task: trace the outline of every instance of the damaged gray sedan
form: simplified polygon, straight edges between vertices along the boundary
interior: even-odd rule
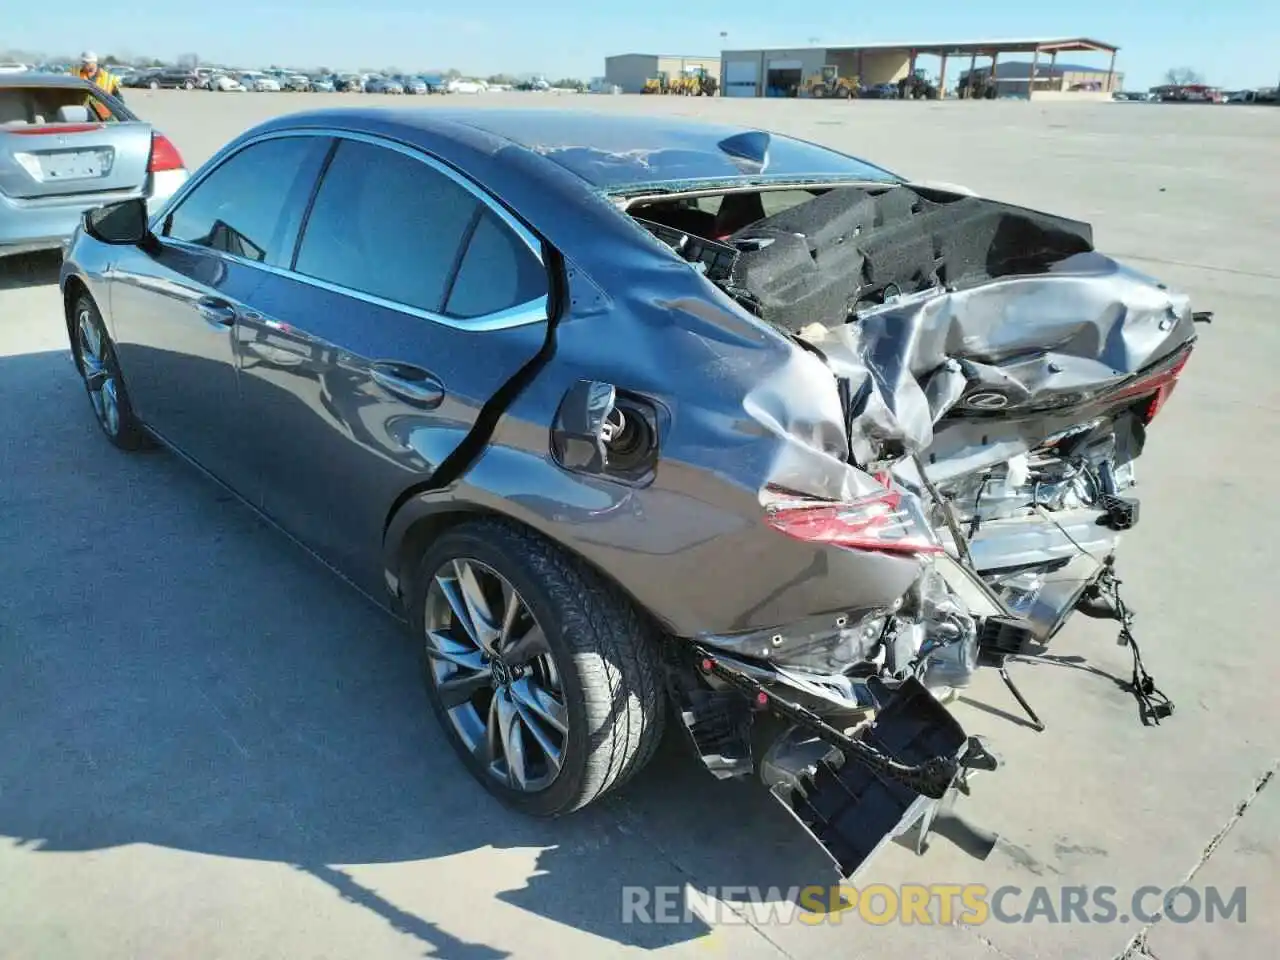
[[[850,876],[889,838],[920,825],[997,760],[943,705],[978,669],[1045,644],[1079,605],[1106,601],[1119,533],[1137,521],[1134,462],[1196,339],[1187,299],[1095,252],[1088,225],[947,189],[912,184],[866,162],[777,134],[668,121],[534,110],[343,110],[285,116],[248,132],[219,152],[155,218],[133,200],[88,214],[61,273],[68,335],[98,421],[113,444],[131,451],[158,439],[198,465],[410,625],[433,707],[467,769],[502,800],[533,815],[567,814],[619,786],[645,766],[673,714],[713,775],[762,777],[780,803]]]

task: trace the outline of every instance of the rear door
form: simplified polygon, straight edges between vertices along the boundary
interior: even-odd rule
[[[399,145],[354,137],[339,140],[308,214],[290,275],[272,274],[253,296],[254,316],[243,320],[239,344],[245,425],[264,470],[263,506],[279,523],[370,592],[382,590],[380,551],[385,518],[401,491],[430,477],[471,431],[483,404],[541,350],[546,334],[548,284],[538,239],[481,190],[433,159]]]
[[[68,104],[65,90],[41,91],[21,88],[0,89],[0,194],[16,200],[30,201],[48,197],[137,190],[144,186],[151,147],[151,125],[136,121],[100,121],[85,108],[86,98]],[[48,94],[44,103],[39,97]]]

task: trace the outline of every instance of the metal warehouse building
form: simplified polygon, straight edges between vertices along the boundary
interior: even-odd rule
[[[928,66],[937,68],[943,97],[962,71],[994,73],[997,78],[1004,79],[1000,57],[1017,54],[1031,57],[1021,77],[1023,94],[1039,99],[1084,99],[1105,97],[1117,88],[1115,69],[1116,46],[1087,38],[1015,39],[930,43],[884,43],[787,49],[731,50],[722,51],[721,85],[724,96],[748,97],[801,95],[809,79],[826,67],[834,67],[840,77],[858,77],[863,87],[898,82],[924,65],[919,58],[930,58]],[[1079,89],[1082,85],[1055,66],[1059,53],[1099,53],[1109,55],[1109,61],[1088,79],[1099,82],[1083,85],[1100,89]],[[1034,86],[1026,82],[1032,74],[1037,78]],[[984,71],[978,71],[979,57],[983,60]]]
[[[665,74],[673,80],[688,69],[702,67],[711,76],[719,80],[721,71],[721,55],[699,56],[687,56],[631,53],[607,57],[605,61],[605,78],[607,83],[621,88],[624,93],[641,93],[646,79]]]
[[[1060,62],[1052,65],[1042,61],[1035,68],[1035,92],[1039,94],[1055,89],[1070,93],[1094,90],[1106,91],[1109,82],[1111,92],[1123,89],[1124,74],[1107,68]],[[1027,61],[1009,61],[999,63],[994,78],[1001,96],[1026,97],[1031,87],[1032,63]],[[973,73],[984,79],[992,74],[990,66],[978,66]],[[967,69],[958,77],[962,84],[968,75]]]

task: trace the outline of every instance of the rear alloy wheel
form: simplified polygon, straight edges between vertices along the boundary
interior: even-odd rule
[[[421,642],[427,693],[453,747],[476,779],[508,805],[535,816],[554,816],[577,810],[625,782],[649,760],[662,735],[665,707],[655,631],[617,591],[586,566],[534,534],[502,521],[481,520],[450,529],[429,547],[414,582],[411,621]]]
[[[124,387],[114,349],[99,312],[91,297],[86,294],[79,297],[74,305],[73,354],[99,425],[111,443],[123,450],[134,451],[148,446],[148,436],[134,415]]]

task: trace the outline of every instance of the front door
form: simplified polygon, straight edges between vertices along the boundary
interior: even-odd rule
[[[429,479],[472,429],[483,404],[537,354],[545,342],[548,285],[539,242],[476,187],[424,155],[403,147],[355,137],[340,139],[310,209],[291,271],[270,275],[253,296],[255,315],[240,324],[241,386],[254,457],[263,464],[263,507],[276,521],[371,593],[382,590],[381,543],[386,518],[402,491]]]
[[[111,307],[113,334],[132,403],[141,418],[169,442],[254,503],[260,500],[257,466],[243,455],[236,347],[237,325],[250,313],[253,294],[269,274],[262,267],[288,264],[299,225],[289,212],[305,206],[305,195],[313,186],[328,142],[307,137],[269,140],[250,145],[219,164],[184,195],[158,229],[158,242],[152,249],[130,249],[113,265]]]

